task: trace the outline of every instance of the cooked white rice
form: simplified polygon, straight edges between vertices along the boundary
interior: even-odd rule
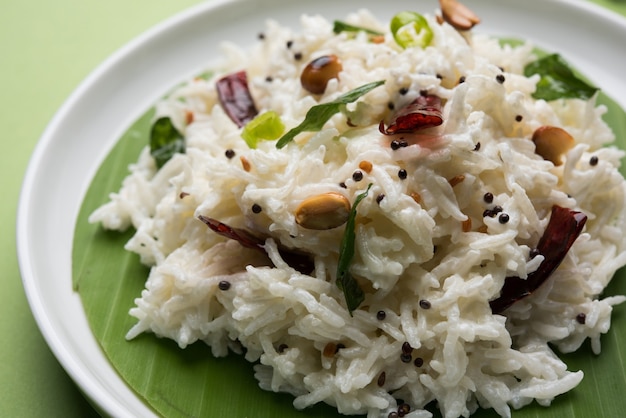
[[[444,417],[468,416],[479,407],[492,408],[503,417],[534,400],[548,406],[554,397],[572,389],[583,379],[583,371],[569,371],[547,343],[564,352],[574,352],[588,337],[595,353],[599,353],[601,335],[609,330],[612,308],[626,297],[599,297],[616,270],[626,263],[626,184],[618,169],[623,152],[608,145],[614,138],[594,100],[532,100],[537,78],[522,76],[524,65],[535,59],[532,45],[501,46],[498,41],[476,33],[464,35],[428,16],[434,35],[432,47],[401,50],[388,32],[387,25],[363,10],[344,20],[388,33],[383,43],[368,42],[365,35],[333,34],[332,23],[319,16],[303,16],[299,33],[269,21],[262,39],[251,51],[225,44],[225,59],[211,80],[192,79],[157,105],[157,116],[169,116],[186,138],[187,153],[176,155],[158,171],[147,147],[120,188],[89,220],[110,229],[137,229],[126,247],[152,268],[144,290],[130,313],[138,322],[127,334],[128,339],[146,331],[175,340],[183,348],[201,339],[217,357],[244,348],[246,360],[257,363],[256,376],[262,389],[293,393],[296,409],[326,401],[341,413],[386,417],[401,398],[412,407],[407,417],[431,417],[423,406],[435,400]],[[275,110],[289,129],[302,121],[308,109],[368,82],[387,80],[350,107],[351,128],[343,114],[335,115],[320,132],[299,134],[295,142],[280,150],[270,140],[250,150],[218,102],[214,82],[224,74],[245,69],[258,110]],[[374,186],[358,207],[355,254],[350,270],[366,291],[366,299],[351,317],[334,279],[343,227],[322,231],[307,230],[294,223],[294,210],[304,198],[333,190],[353,201],[371,182]],[[589,216],[584,230],[552,277],[534,294],[516,303],[502,315],[493,315],[488,302],[498,296],[506,276],[526,277],[544,258],[528,256],[546,228],[553,204],[578,210]],[[444,122],[435,137],[393,151],[377,123],[389,114],[388,103],[402,106],[422,89],[445,99]],[[344,69],[320,97],[303,91],[298,76],[312,58],[333,53],[340,57]],[[558,167],[536,154],[531,135],[542,124],[563,127],[577,142]],[[202,214],[267,237],[265,255],[217,235],[196,218]],[[315,271],[309,276],[294,271],[279,256],[276,243],[315,255]],[[511,219],[505,224],[482,214],[489,206],[482,197],[488,191]],[[411,359],[423,358],[422,366],[400,361],[404,342],[412,346]],[[358,182],[351,177],[361,161],[369,161],[373,168]],[[328,357],[323,352],[328,343],[346,346]],[[448,180],[460,174],[465,179],[453,187]],[[226,292],[217,286],[224,279],[233,284]],[[402,181],[396,173],[403,168],[409,175]],[[225,158],[226,149],[235,150],[236,158]],[[420,307],[419,300],[430,301],[430,310]],[[244,170],[240,156],[249,161],[250,171]],[[253,204],[261,205],[261,214],[251,211]],[[193,123],[186,123],[187,113],[193,112]],[[497,74],[505,75],[505,83],[496,81]],[[575,317],[586,314],[584,325]]]

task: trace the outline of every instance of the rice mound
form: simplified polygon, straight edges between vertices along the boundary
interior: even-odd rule
[[[599,354],[601,335],[609,330],[613,306],[626,300],[623,296],[599,297],[617,269],[626,264],[626,184],[618,169],[623,152],[610,145],[615,136],[601,118],[605,109],[591,100],[568,99],[548,102],[531,98],[538,77],[524,77],[523,67],[535,59],[532,44],[511,46],[479,33],[463,33],[426,15],[434,34],[432,46],[402,50],[394,41],[386,26],[364,10],[347,16],[345,21],[385,32],[383,43],[368,42],[366,34],[334,34],[332,23],[319,16],[302,16],[298,33],[271,21],[252,50],[225,43],[224,58],[210,79],[193,78],[156,105],[157,116],[169,116],[185,137],[187,153],[177,154],[158,170],[147,146],[117,192],[89,218],[111,230],[137,229],[125,248],[138,254],[151,271],[142,293],[129,313],[138,320],[126,338],[147,332],[175,340],[181,348],[200,340],[210,346],[214,356],[226,356],[230,349],[257,363],[255,376],[264,390],[292,393],[298,410],[322,401],[336,407],[339,413],[383,417],[398,409],[398,398],[411,406],[410,418],[430,417],[424,406],[435,400],[444,417],[468,416],[479,408],[492,408],[502,417],[535,400],[546,407],[558,395],[573,389],[583,378],[583,371],[569,371],[550,346],[564,353],[576,351],[587,338]],[[303,133],[285,148],[277,149],[274,141],[262,141],[251,150],[218,102],[215,81],[224,74],[245,70],[258,111],[275,110],[288,129],[302,122],[307,110],[368,82],[387,81],[329,120],[321,131]],[[294,210],[306,197],[327,192],[341,193],[352,202],[371,183],[371,190],[358,207],[354,258],[350,269],[365,291],[365,301],[350,315],[334,278],[344,226],[324,231],[305,230],[294,222]],[[553,205],[583,211],[589,219],[559,268],[538,290],[499,315],[493,315],[488,302],[497,297],[507,276],[527,277],[543,260],[530,254],[545,230]],[[389,104],[400,107],[425,90],[444,99],[444,122],[433,135],[394,150],[377,125],[390,113]],[[531,135],[541,125],[561,126],[577,140],[560,167],[536,155]],[[340,56],[344,69],[320,97],[302,90],[299,75],[312,58],[328,54]],[[201,214],[266,237],[266,255],[216,234],[196,218]],[[311,276],[297,272],[280,257],[278,245],[314,254],[315,269]],[[483,212],[497,204],[510,218],[505,224]],[[369,173],[358,168],[363,160],[372,164]],[[222,280],[231,283],[229,290],[219,290]],[[493,194],[493,203],[484,202],[485,192]],[[354,171],[361,170],[364,179],[353,178]],[[397,177],[400,169],[406,170],[406,180]],[[234,158],[224,156],[227,149],[234,150]]]

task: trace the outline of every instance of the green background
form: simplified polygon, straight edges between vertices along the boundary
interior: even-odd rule
[[[22,287],[15,247],[15,222],[20,186],[31,154],[42,132],[61,104],[87,75],[113,52],[150,27],[175,13],[200,2],[196,0],[57,0],[53,2],[25,0],[2,0],[0,8],[0,138],[3,146],[0,152],[0,189],[2,193],[0,208],[0,417],[89,417],[97,415],[50,352],[31,314]],[[594,0],[594,2],[626,15],[626,0]]]

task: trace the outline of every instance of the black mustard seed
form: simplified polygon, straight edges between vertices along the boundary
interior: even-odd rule
[[[591,166],[595,166],[597,165],[599,161],[598,157],[594,155],[590,158],[589,163]]]
[[[230,159],[234,158],[236,154],[234,150],[232,149],[227,149],[225,152],[225,156],[229,159]]]
[[[432,305],[431,304],[428,300],[423,299],[419,301],[419,306],[423,309],[430,309]]]
[[[403,417],[404,416],[410,412],[410,405],[406,403],[403,403],[399,405],[398,409],[398,413],[399,417]]]
[[[223,291],[229,290],[231,286],[231,284],[229,281],[223,280],[218,283],[218,288]]]
[[[386,374],[384,370],[383,372],[381,372],[377,380],[377,384],[380,388],[381,387],[385,384],[386,378]]]
[[[403,148],[408,146],[408,144],[405,140],[399,139],[401,140],[392,140],[390,144],[390,146],[392,150],[396,150],[400,148]]]
[[[401,361],[404,363],[409,363],[412,361],[412,357],[410,353],[402,353],[400,357]]]
[[[490,209],[486,209],[483,213],[483,217],[489,217],[493,218],[494,217],[498,214],[503,211],[503,208],[501,206],[497,205]],[[508,222],[508,220],[505,222],[504,223]]]
[[[262,207],[256,203],[252,205],[251,209],[253,213],[257,214],[261,212],[262,211]]]
[[[584,325],[586,321],[586,314],[584,313],[580,313],[576,316],[576,320],[579,324]]]
[[[404,169],[400,169],[398,172],[398,177],[402,180],[406,179],[408,174],[406,170]]]
[[[363,178],[363,173],[359,170],[357,170],[353,173],[352,177],[355,182],[358,182],[362,180]]]

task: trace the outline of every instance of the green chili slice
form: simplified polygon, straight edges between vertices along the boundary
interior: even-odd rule
[[[255,149],[260,140],[276,140],[281,136],[285,129],[285,127],[278,114],[274,111],[268,111],[258,115],[244,126],[241,135],[242,137],[250,148]]]
[[[395,15],[390,22],[390,29],[397,44],[403,48],[417,47],[424,48],[432,42],[433,36],[433,32],[424,16],[414,12],[408,11],[404,11]]]

